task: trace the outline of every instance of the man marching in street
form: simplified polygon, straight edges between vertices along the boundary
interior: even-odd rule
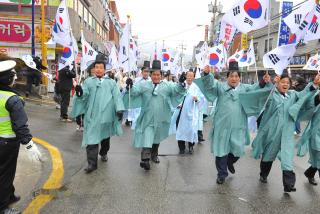
[[[144,65],[141,69],[141,77],[136,77],[134,81],[134,84],[139,84],[147,81],[151,81],[150,74],[150,61],[144,61]],[[135,108],[137,109],[132,109],[128,112],[129,116],[132,120],[132,126],[131,124],[132,129],[134,129],[136,124],[137,118],[138,118],[140,114],[141,108]]]
[[[16,73],[14,69],[16,62],[12,60],[8,60],[0,62],[0,214],[16,214],[21,212],[13,208],[9,208],[10,205],[20,200],[19,196],[15,195],[15,189],[13,183],[15,176],[20,144],[22,144],[28,152],[29,158],[35,161],[40,161],[41,154],[37,147],[32,140],[32,136],[28,127],[28,119],[24,109],[24,101],[19,97],[18,93],[13,90],[12,87],[16,78]]]
[[[195,77],[195,73],[192,71],[188,71],[186,74],[186,83],[187,92],[181,104],[177,108],[173,116],[173,123],[172,125],[176,127],[176,139],[178,142],[179,154],[185,154],[185,144],[188,143],[188,149],[190,154],[194,153],[193,152],[193,147],[195,143],[198,143],[199,118],[200,116],[202,120],[203,116],[201,112],[202,105],[204,104],[204,96],[201,92],[197,85],[194,84],[193,81]]]
[[[287,74],[283,74],[275,78],[276,86],[272,91],[268,90],[266,91],[269,95],[267,99],[263,102],[257,102],[257,100],[263,97],[261,92],[251,92],[248,94],[240,94],[241,103],[246,112],[263,111],[258,118],[259,124],[258,132],[252,144],[253,150],[253,157],[257,159],[261,159],[260,168],[260,181],[263,183],[267,183],[267,178],[271,170],[273,162],[277,157],[280,159],[281,163],[283,185],[284,187],[284,192],[296,192],[295,184],[296,178],[295,176],[293,160],[295,151],[294,128],[295,121],[307,112],[307,108],[303,108],[306,102],[312,98],[317,91],[318,86],[320,82],[320,75],[318,74],[314,79],[313,83],[308,84],[303,91],[299,92],[289,89],[291,85],[291,79]],[[265,104],[262,108],[261,104]]]
[[[171,117],[171,106],[177,106],[181,100],[185,92],[184,84],[185,78],[183,74],[180,78],[179,83],[174,83],[162,81],[161,61],[155,59],[152,64],[151,75],[151,81],[147,81],[133,85],[133,81],[130,78],[126,81],[127,85],[127,91],[124,97],[124,102],[127,109],[141,107],[141,112],[137,120],[134,136],[134,147],[138,148],[142,148],[140,166],[146,170],[150,170],[150,159],[155,163],[160,163],[158,156],[159,143],[168,137]],[[129,88],[130,90],[130,97],[129,94]]]
[[[320,121],[320,92],[314,98],[309,101],[312,101],[307,103],[310,108],[311,114],[307,114],[306,119],[311,119],[308,124],[301,137],[298,146],[298,156],[304,156],[309,151],[309,160],[310,166],[304,173],[308,180],[311,185],[318,185],[314,177],[317,172],[320,178],[320,125],[319,127]]]
[[[122,116],[124,109],[119,89],[117,86],[115,81],[105,76],[105,62],[98,59],[95,61],[93,65],[94,66],[95,76],[87,78],[82,86],[76,86],[76,96],[74,97],[73,104],[72,115],[74,118],[80,115],[84,114],[84,131],[82,143],[82,147],[86,147],[88,166],[84,171],[88,174],[97,169],[98,163],[98,153],[101,157],[101,161],[106,162],[108,159],[107,154],[110,148],[110,137],[116,135],[122,134],[122,130],[120,121],[122,120]],[[101,144],[100,153],[99,150],[99,144]]]
[[[215,79],[208,66],[204,67],[204,76],[201,78],[193,81],[197,84],[208,101],[212,102],[217,98],[217,102],[214,117],[214,122],[211,133],[211,150],[216,158],[215,162],[218,173],[216,182],[219,184],[223,184],[228,175],[228,171],[233,174],[235,173],[234,163],[242,156],[245,154],[244,147],[250,144],[250,140],[248,128],[247,117],[240,104],[239,97],[239,93],[262,88],[266,86],[266,83],[270,83],[270,75],[265,75],[262,82],[253,85],[243,84],[239,83],[241,75],[238,66],[238,62],[230,62],[229,66],[229,70],[227,73],[227,82],[221,82]]]

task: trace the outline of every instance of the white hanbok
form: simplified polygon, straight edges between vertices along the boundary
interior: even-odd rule
[[[198,143],[199,117],[202,117],[202,113],[201,113],[205,98],[196,84],[193,83],[189,86],[187,86],[187,92],[185,97],[182,103],[176,109],[172,117],[171,125],[170,134],[176,133],[176,140],[180,140],[182,141],[189,142]],[[196,96],[198,100],[197,102],[193,101],[193,96]]]

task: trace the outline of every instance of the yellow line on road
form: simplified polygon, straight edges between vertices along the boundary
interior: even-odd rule
[[[52,160],[52,171],[48,179],[42,188],[45,189],[59,189],[62,185],[62,184],[64,173],[63,161],[60,153],[58,149],[47,142],[37,138],[33,138],[33,141],[41,145],[46,148],[49,152]],[[34,214],[39,213],[41,208],[43,207],[55,197],[51,195],[46,195],[41,193],[40,195],[36,196],[24,211],[23,213],[26,214]]]

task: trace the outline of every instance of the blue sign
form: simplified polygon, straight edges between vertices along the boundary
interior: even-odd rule
[[[278,46],[287,45],[289,40],[290,30],[288,26],[287,26],[283,20],[283,19],[291,13],[293,5],[293,2],[285,1],[283,1],[282,10],[281,25],[280,23],[279,35]]]

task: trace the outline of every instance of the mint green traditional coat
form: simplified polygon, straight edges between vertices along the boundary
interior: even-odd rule
[[[82,145],[84,147],[88,145],[92,145],[99,144],[102,140],[110,137],[116,135],[122,134],[121,124],[118,120],[118,117],[116,116],[116,112],[124,111],[124,107],[120,93],[119,89],[116,84],[116,82],[108,77],[105,77],[100,80],[95,77],[91,77],[85,80],[82,86],[83,90],[83,96],[81,97],[74,96],[73,101],[73,106],[72,110],[71,115],[74,118],[84,113],[84,131]]]
[[[182,99],[186,89],[179,84],[165,81],[163,81],[154,89],[154,84],[150,81],[151,82],[146,82],[135,84],[130,91],[130,107],[129,104],[129,94],[128,90],[123,98],[126,109],[138,108],[141,107],[141,111],[139,116],[137,120],[134,135],[134,147],[139,148],[151,148],[153,144],[160,144],[160,142],[167,138],[169,134],[169,130],[172,113],[172,106],[177,106]]]
[[[271,91],[250,92],[249,94],[240,94],[241,103],[248,116],[257,116],[262,109],[264,104],[267,100],[268,94],[270,95],[263,114],[258,132],[252,144],[253,150],[253,157],[256,159],[262,158],[263,161],[274,161],[278,157],[281,161],[281,166],[282,170],[293,171],[293,162],[295,142],[294,139],[294,124],[298,117],[303,113],[304,109],[302,108],[306,101],[315,94],[316,90],[310,92],[310,83],[303,91],[299,92],[291,90],[287,92],[286,97],[283,97],[276,88]]]
[[[312,167],[319,169],[320,169],[320,106],[315,106],[314,99],[313,100],[312,98],[308,104],[307,108],[310,112],[311,113],[305,115],[306,119],[310,120],[302,136],[299,141],[298,146],[297,144],[298,150],[298,156],[302,156],[306,155],[309,150],[309,157],[310,155],[309,162]]]
[[[194,80],[208,101],[212,102],[217,99],[213,122],[213,126],[210,134],[211,146],[211,150],[214,155],[218,157],[222,157],[231,153],[237,157],[243,156],[245,154],[244,147],[250,144],[250,139],[248,127],[247,116],[240,104],[239,93],[260,89],[259,84],[250,85],[248,84],[240,84],[236,89],[232,89],[226,82],[221,82],[215,79],[213,75],[209,74],[199,79]],[[268,83],[266,87],[270,87]]]

